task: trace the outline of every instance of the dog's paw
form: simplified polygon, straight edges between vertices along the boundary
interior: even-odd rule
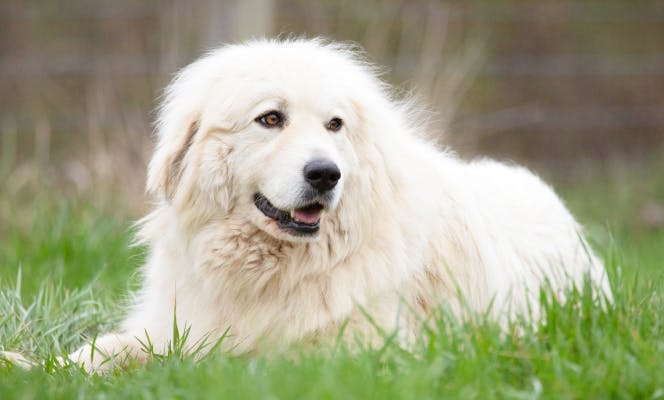
[[[9,363],[9,364],[18,366],[24,369],[30,369],[34,367],[40,365],[34,361],[27,358],[21,354],[13,352],[0,351],[0,360]]]

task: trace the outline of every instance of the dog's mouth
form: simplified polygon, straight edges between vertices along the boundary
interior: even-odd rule
[[[312,203],[300,208],[296,208],[289,211],[276,208],[265,196],[257,192],[254,196],[254,204],[264,215],[276,221],[277,225],[283,230],[295,235],[312,235],[318,232],[320,225],[320,214],[324,207],[319,203]]]

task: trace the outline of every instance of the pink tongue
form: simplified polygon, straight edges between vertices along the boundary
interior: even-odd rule
[[[294,212],[294,218],[293,216],[294,221],[307,224],[315,224],[319,218],[320,210],[308,210],[296,209]]]

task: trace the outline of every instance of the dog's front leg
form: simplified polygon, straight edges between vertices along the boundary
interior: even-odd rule
[[[146,361],[148,357],[148,353],[143,349],[143,346],[137,338],[123,333],[109,333],[98,338],[91,343],[83,346],[74,352],[66,356],[68,360],[81,366],[90,373],[104,373],[118,367],[123,368],[129,364],[137,362],[142,363]],[[60,357],[58,360],[63,364],[68,361]]]
[[[148,357],[148,353],[141,347],[143,346],[135,337],[120,333],[112,333],[100,337],[89,344],[84,345],[74,352],[64,357],[57,357],[56,359],[59,364],[64,366],[68,363],[73,363],[81,366],[89,373],[104,373],[118,367],[122,368],[126,367],[129,363],[136,362],[141,363],[146,361]],[[0,351],[0,360],[10,363],[25,369],[34,369],[42,364],[26,357],[19,353],[3,351]]]

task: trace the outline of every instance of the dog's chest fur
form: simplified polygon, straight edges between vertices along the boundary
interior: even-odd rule
[[[351,328],[365,337],[374,329],[371,325],[376,324],[386,329],[392,329],[398,322],[394,320],[402,295],[403,283],[409,280],[412,267],[407,265],[410,260],[394,258],[394,249],[387,245],[384,252],[373,243],[355,243],[355,247],[349,245],[354,239],[337,226],[330,224],[317,241],[309,243],[290,243],[277,240],[255,227],[226,221],[206,225],[189,244],[189,253],[193,257],[192,276],[182,271],[186,281],[175,282],[177,288],[178,315],[185,317],[205,313],[208,320],[203,324],[198,321],[189,321],[192,325],[197,322],[204,329],[222,331],[228,328],[235,339],[230,341],[237,351],[243,351],[260,345],[257,341],[262,340],[270,346],[274,342],[289,342],[328,335],[348,321]],[[369,312],[377,318],[370,322],[364,314]],[[331,243],[344,243],[336,248]],[[345,237],[329,237],[339,234]],[[183,300],[182,295],[191,297]]]

